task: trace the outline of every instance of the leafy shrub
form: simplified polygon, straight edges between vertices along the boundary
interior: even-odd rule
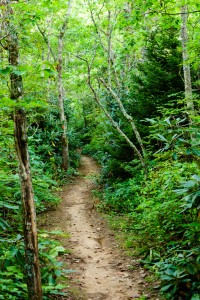
[[[21,200],[17,161],[14,148],[13,129],[13,121],[8,121],[7,115],[5,118],[5,122],[3,125],[4,119],[0,113],[0,149],[2,154],[0,158],[0,239],[1,246],[0,251],[0,299],[12,299],[27,300],[27,287],[25,281],[24,268],[25,264],[24,259],[24,245],[20,234],[22,225]],[[43,134],[39,140],[42,146],[46,148],[46,152],[40,149],[38,151],[37,143],[34,136],[37,131],[37,126],[32,133],[30,140],[29,150],[35,201],[37,212],[41,212],[52,206],[57,204],[60,200],[54,193],[59,189],[58,184],[54,179],[59,177],[56,173],[57,171],[54,160],[48,159],[52,157],[48,155],[49,148]],[[69,271],[63,269],[62,263],[57,260],[60,253],[63,253],[64,249],[58,242],[43,234],[40,237],[39,243],[42,279],[44,299],[50,299],[50,295],[63,295],[62,290],[63,286],[60,282],[62,276]]]
[[[199,177],[197,174],[193,175],[196,171],[196,162],[174,160],[171,155],[166,158],[165,152],[156,155],[156,159],[151,163],[147,178],[143,174],[129,164],[128,169],[132,168],[133,177],[128,180],[112,184],[104,189],[100,205],[101,209],[123,216],[115,225],[126,234],[125,246],[130,247],[134,247],[134,251],[146,258],[142,261],[147,265],[155,270],[160,277],[161,281],[161,292],[169,299],[177,299],[178,295],[184,299],[192,299],[199,291],[199,256],[198,251],[200,226],[199,225]]]
[[[141,188],[138,182],[138,178],[135,179],[133,178],[123,182],[113,183],[109,188],[109,186],[104,189],[103,198],[101,204],[98,206],[107,211],[113,211],[117,213],[122,214],[132,211],[140,202],[139,196],[140,194],[140,188]]]
[[[24,268],[25,264],[24,257],[24,247],[21,235],[19,233],[16,238],[10,239],[6,241],[8,242],[3,241],[0,251],[0,287],[1,293],[0,298],[5,300],[10,299],[23,300],[27,300],[27,287],[25,281]],[[41,271],[43,294],[43,299],[49,299],[49,295],[64,295],[62,290],[65,286],[59,282],[64,278],[66,273],[69,273],[69,270],[63,270],[62,262],[57,259],[59,255],[65,252],[65,250],[58,241],[51,239],[50,241],[50,233],[43,233],[39,235],[39,248],[41,267]],[[52,232],[53,236],[54,235],[59,233]]]
[[[199,295],[200,289],[200,248],[193,248],[189,250],[182,250],[176,245],[175,247],[171,247],[167,252],[166,258],[156,263],[155,266],[162,282],[162,286],[161,291],[167,299],[176,299],[176,297],[181,296],[184,300],[191,299],[199,299],[195,296]]]
[[[68,129],[67,135],[69,143],[69,172],[67,173],[61,169],[62,159],[62,128],[57,107],[52,105],[49,109],[48,113],[39,116],[37,120],[34,123],[33,120],[28,132],[29,138],[29,150],[32,154],[32,158],[33,162],[39,166],[42,171],[49,175],[53,173],[55,179],[62,182],[66,180],[67,175],[73,175],[79,164],[80,156],[77,152],[77,148],[81,146],[81,136],[72,129]]]

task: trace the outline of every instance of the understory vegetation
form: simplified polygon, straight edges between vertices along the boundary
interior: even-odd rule
[[[142,265],[153,272],[161,283],[160,293],[168,299],[177,299],[178,295],[182,299],[199,299],[200,285],[199,287],[200,255],[199,235],[200,229],[199,216],[200,194],[199,157],[200,153],[198,149],[199,141],[198,126],[193,125],[193,136],[191,140],[188,129],[183,128],[179,125],[180,119],[166,117],[149,121],[154,125],[150,125],[151,138],[161,146],[155,153],[151,152],[147,174],[138,167],[138,161],[133,159],[129,161],[107,155],[110,148],[106,147],[105,151],[96,151],[94,142],[85,150],[93,154],[103,165],[103,171],[100,183],[101,192],[97,194],[100,199],[97,207],[108,215],[108,220],[112,228],[116,229],[124,247],[130,255],[140,257]]]
[[[28,299],[26,280],[24,269],[25,264],[24,253],[24,246],[22,224],[21,220],[23,216],[22,212],[18,168],[17,164],[13,138],[13,121],[11,117],[8,117],[10,110],[4,107],[1,112],[0,124],[1,122],[0,141],[1,156],[0,161],[0,227],[1,231],[0,238],[1,247],[0,252],[0,299]],[[79,145],[72,142],[70,147],[71,157],[71,162],[68,174],[60,168],[61,154],[59,141],[61,134],[59,131],[59,121],[56,121],[55,109],[52,106],[52,111],[45,115],[38,111],[37,119],[35,116],[33,121],[37,120],[37,125],[34,121],[29,129],[29,150],[36,210],[39,219],[41,214],[50,209],[55,209],[61,200],[57,195],[63,183],[66,183],[68,178],[76,173],[76,169],[79,164],[80,155],[75,150]],[[63,232],[48,232],[39,227],[39,240],[38,245],[40,256],[40,260],[43,294],[43,299],[53,299],[59,295],[68,295],[62,291],[67,285],[68,281],[66,275],[70,273],[59,259],[59,255],[67,252],[61,245],[57,239],[58,236],[63,236]]]
[[[122,0],[50,1],[1,1],[0,7],[0,146],[0,299],[35,300],[27,289],[27,280],[31,266],[27,266],[26,241],[23,229],[26,213],[23,200],[24,183],[31,174],[34,193],[34,204],[38,218],[49,209],[55,209],[60,200],[56,195],[62,185],[67,183],[70,176],[77,175],[81,152],[93,156],[102,166],[97,193],[99,198],[98,209],[106,214],[111,226],[117,230],[123,238],[123,246],[129,254],[138,258],[143,266],[152,272],[161,298],[173,300],[200,300],[200,129],[199,102],[200,98],[199,21],[200,4],[193,1],[126,1]],[[50,233],[39,230],[39,248],[43,299],[56,299],[63,296],[63,283],[69,270],[65,270],[58,258],[65,250],[53,237],[61,232]],[[25,144],[28,135],[28,148],[31,171],[27,171],[19,153],[26,150],[16,146]],[[26,115],[25,131],[16,121],[17,117]],[[21,130],[21,144],[16,133]],[[37,299],[42,300],[41,293]]]

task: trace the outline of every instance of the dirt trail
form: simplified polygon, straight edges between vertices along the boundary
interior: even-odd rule
[[[82,156],[80,174],[74,182],[65,187],[61,195],[63,199],[62,203],[57,210],[48,214],[48,229],[58,229],[70,233],[70,238],[62,241],[65,247],[72,249],[72,257],[69,255],[68,261],[69,267],[78,271],[72,275],[72,280],[78,284],[86,297],[80,296],[77,299],[98,300],[125,300],[137,298],[141,295],[142,282],[141,278],[145,276],[141,274],[129,271],[128,261],[120,255],[120,251],[113,238],[112,234],[106,227],[105,221],[101,217],[94,209],[91,191],[94,187],[94,177],[99,174],[99,170],[94,160],[86,156]]]

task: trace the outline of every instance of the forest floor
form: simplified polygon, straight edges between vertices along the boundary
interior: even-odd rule
[[[60,238],[62,245],[67,249],[71,249],[70,253],[67,253],[61,257],[68,269],[72,269],[75,271],[69,275],[69,289],[73,291],[72,296],[61,299],[94,300],[117,300],[140,299],[159,299],[153,295],[148,290],[148,285],[145,281],[146,271],[141,268],[136,260],[126,256],[120,248],[115,239],[114,234],[108,227],[106,222],[101,215],[95,210],[94,203],[94,197],[92,197],[92,191],[95,187],[95,179],[99,174],[99,167],[93,159],[86,156],[82,156],[79,174],[73,181],[64,188],[60,195],[63,200],[56,210],[48,212],[44,217],[43,222],[45,229],[50,230],[61,230],[69,236]]]

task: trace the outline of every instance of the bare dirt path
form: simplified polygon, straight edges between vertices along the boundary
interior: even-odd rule
[[[144,286],[143,279],[143,271],[139,270],[130,272],[129,269],[128,260],[122,256],[111,233],[108,229],[104,221],[99,214],[95,212],[93,205],[92,193],[91,192],[94,187],[94,179],[99,173],[99,169],[94,160],[86,156],[82,156],[80,171],[80,175],[70,184],[65,187],[61,194],[63,201],[57,210],[49,213],[47,225],[48,229],[61,230],[70,234],[70,238],[61,240],[64,246],[72,249],[72,253],[67,260],[69,267],[77,271],[71,276],[72,281],[82,290],[77,297],[77,299],[96,300],[125,300],[137,298],[141,297]]]

